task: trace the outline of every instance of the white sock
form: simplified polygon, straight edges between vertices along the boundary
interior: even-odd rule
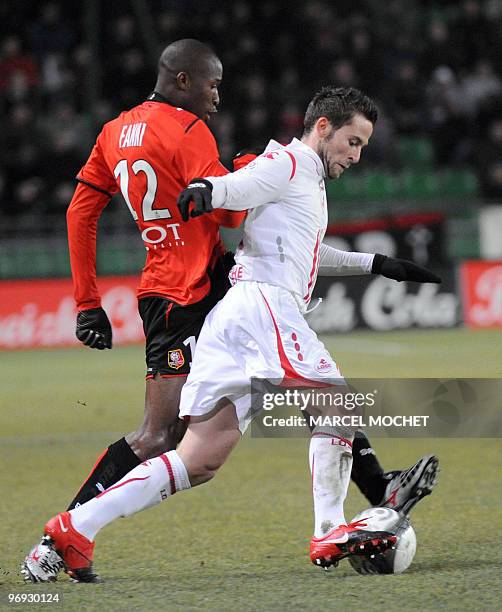
[[[132,470],[117,483],[106,490],[93,499],[70,511],[71,520],[75,529],[89,539],[93,540],[98,531],[119,517],[125,517],[155,505],[166,499],[178,491],[191,488],[191,484],[184,464],[175,450],[163,454],[155,458],[144,462]]]
[[[342,524],[346,524],[343,507],[349,485],[352,465],[352,435],[340,435],[337,430],[316,428],[313,432],[309,450],[309,460],[312,477],[312,487],[314,507],[315,523],[314,537],[324,537],[328,532]]]

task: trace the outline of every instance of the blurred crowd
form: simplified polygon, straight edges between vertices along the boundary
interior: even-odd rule
[[[110,3],[97,0],[77,4],[57,1],[26,3],[4,0],[0,8],[0,127],[5,141],[0,151],[0,199],[2,216],[15,218],[34,213],[43,216],[64,211],[74,190],[74,176],[85,160],[102,124],[124,109],[141,102],[154,87],[158,52],[170,41],[189,36],[211,43],[223,61],[224,71],[220,111],[211,124],[226,163],[240,148],[264,144],[271,136],[284,143],[301,134],[304,109],[313,92],[324,84],[355,85],[375,98],[381,112],[375,136],[364,157],[381,168],[397,169],[407,162],[396,154],[396,139],[405,136],[429,137],[433,145],[435,167],[470,165],[476,167],[485,199],[502,199],[502,0],[389,0],[383,3],[378,0],[308,0],[301,2],[226,0],[149,0],[143,3],[144,14],[138,19],[137,2]]]

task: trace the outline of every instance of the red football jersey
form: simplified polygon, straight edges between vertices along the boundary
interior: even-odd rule
[[[183,305],[197,302],[207,295],[210,286],[207,270],[224,250],[219,234],[219,226],[238,227],[246,214],[220,210],[183,222],[176,205],[177,196],[192,178],[227,174],[228,170],[220,163],[216,142],[207,125],[192,113],[159,101],[146,101],[105,124],[86,163],[77,176],[79,182],[67,213],[70,256],[77,307],[82,309],[100,306],[95,273],[96,249],[96,231],[98,218],[112,195],[120,190],[141,234],[147,253],[137,297],[163,296]]]

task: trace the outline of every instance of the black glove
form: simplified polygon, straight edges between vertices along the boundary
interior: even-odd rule
[[[99,307],[78,312],[76,327],[76,336],[84,345],[95,349],[102,350],[106,348],[112,349],[112,330],[110,322],[103,308]]]
[[[441,283],[442,279],[431,271],[410,261],[388,257],[377,253],[374,257],[371,274],[380,274],[388,278],[400,281],[412,281],[422,283]]]
[[[212,199],[212,184],[208,181],[202,178],[194,178],[189,184],[179,195],[177,201],[178,208],[184,221],[189,221],[189,207],[191,200],[195,205],[190,214],[191,217],[196,217],[206,213],[212,212],[213,208],[211,203]]]

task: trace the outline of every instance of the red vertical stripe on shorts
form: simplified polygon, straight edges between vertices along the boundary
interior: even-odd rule
[[[160,457],[162,459],[166,466],[169,475],[170,483],[171,495],[173,495],[176,491],[176,487],[173,469],[171,464],[169,460],[165,454],[161,454]]]
[[[301,383],[307,383],[308,386],[313,387],[331,387],[332,385],[327,383],[323,383],[318,381],[312,381],[304,377],[296,371],[287,356],[284,348],[277,323],[267,300],[261,290],[260,291],[272,319],[275,330],[278,350],[280,360],[280,364],[285,373],[284,379],[293,379]]]
[[[166,329],[168,326],[168,324],[169,316],[174,304],[172,303],[170,303],[167,308],[165,318]]]

